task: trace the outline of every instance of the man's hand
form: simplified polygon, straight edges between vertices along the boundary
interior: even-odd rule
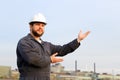
[[[51,64],[52,63],[62,62],[63,60],[63,58],[61,57],[57,57],[55,56],[59,53],[57,53],[53,54],[51,57],[50,55],[51,60]]]
[[[80,31],[78,35],[77,41],[79,42],[85,38],[87,37],[90,32],[91,31],[88,31],[83,34],[81,30]]]

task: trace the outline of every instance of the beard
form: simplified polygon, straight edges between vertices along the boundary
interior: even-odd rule
[[[44,32],[40,34],[38,33],[36,32],[38,31],[34,31],[32,28],[32,34],[37,37],[41,37],[44,33]]]

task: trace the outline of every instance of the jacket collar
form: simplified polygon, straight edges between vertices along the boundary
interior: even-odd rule
[[[38,42],[39,41],[35,40],[33,36],[29,33],[27,36],[29,39],[34,40]],[[41,38],[40,41],[41,39],[41,44],[45,43],[44,42]]]

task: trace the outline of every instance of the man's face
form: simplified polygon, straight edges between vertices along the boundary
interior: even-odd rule
[[[43,23],[35,23],[32,25],[30,25],[30,29],[33,35],[37,37],[41,37],[42,36],[44,32],[45,24]]]

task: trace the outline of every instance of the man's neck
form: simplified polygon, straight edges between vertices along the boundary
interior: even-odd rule
[[[39,41],[40,39],[40,37],[37,37],[35,36],[31,33],[30,33],[33,37],[35,40]]]

